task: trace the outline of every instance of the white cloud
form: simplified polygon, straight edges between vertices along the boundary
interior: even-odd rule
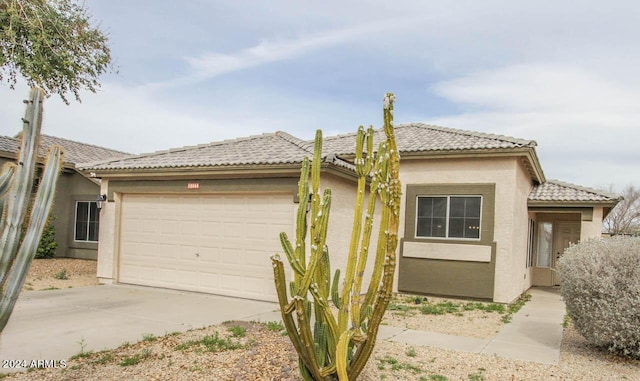
[[[498,133],[536,140],[539,144],[538,151],[547,176],[593,186],[610,183],[624,184],[638,179],[637,174],[640,169],[640,156],[637,152],[640,139],[640,91],[576,66],[546,64],[512,65],[439,83],[432,88],[435,93],[461,105],[466,111],[454,115],[435,118],[434,123],[455,127]]]
[[[147,89],[155,89],[188,85],[210,79],[221,75],[274,62],[289,60],[303,55],[308,52],[347,44],[360,39],[375,39],[376,35],[389,31],[398,32],[423,22],[428,18],[422,17],[391,19],[381,22],[375,22],[358,24],[343,28],[332,29],[319,33],[284,39],[262,40],[256,45],[231,53],[208,52],[199,56],[183,58],[190,68],[190,73],[185,76],[155,83],[146,84],[140,87]]]

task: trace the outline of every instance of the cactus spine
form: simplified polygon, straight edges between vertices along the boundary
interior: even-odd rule
[[[27,108],[23,122],[23,130],[21,138],[21,147],[17,165],[5,165],[0,176],[0,196],[2,208],[2,217],[0,221],[0,333],[5,328],[25,279],[29,267],[34,256],[51,207],[62,160],[61,147],[53,146],[48,153],[43,176],[33,203],[33,206],[24,238],[20,241],[20,232],[30,200],[37,157],[42,119],[42,102],[45,94],[43,90],[32,87],[29,100],[25,101]]]
[[[283,319],[288,334],[299,356],[300,372],[304,380],[355,380],[363,369],[373,350],[379,326],[391,296],[396,263],[396,255],[401,189],[399,178],[399,158],[393,128],[393,111],[394,95],[388,92],[384,99],[384,131],[387,139],[380,144],[376,156],[373,151],[373,128],[359,128],[356,138],[355,170],[358,179],[354,218],[343,288],[339,290],[340,270],[336,270],[332,280],[328,249],[326,242],[332,191],[325,189],[321,198],[319,193],[322,144],[322,136],[319,130],[316,135],[312,165],[306,157],[302,165],[298,194],[300,202],[298,207],[295,248],[285,233],[281,233],[280,237],[284,252],[293,271],[293,281],[287,286],[283,261],[277,253],[272,258],[276,289]],[[363,276],[369,251],[377,199],[382,207],[373,274],[365,296],[361,298]],[[339,311],[336,319],[329,306],[330,300]],[[308,231],[310,248],[307,261],[306,239]],[[366,195],[367,179],[370,179],[368,201]],[[307,199],[312,203],[307,212]],[[291,300],[286,294],[290,288]]]

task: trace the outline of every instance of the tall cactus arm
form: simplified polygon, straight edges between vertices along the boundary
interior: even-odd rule
[[[4,164],[0,173],[0,198],[4,197],[11,185],[16,169],[16,163],[8,162]]]
[[[23,285],[31,262],[37,250],[38,244],[48,217],[55,193],[58,176],[61,167],[62,159],[61,147],[55,146],[50,149],[48,156],[42,181],[35,198],[30,218],[28,227],[19,250],[12,270],[8,278],[6,290],[2,295],[0,302],[0,332],[4,329]]]
[[[305,239],[307,232],[307,216],[306,205],[309,195],[309,186],[308,181],[310,165],[309,160],[306,156],[303,160],[299,184],[298,195],[299,201],[297,214],[296,233],[296,241],[295,254],[297,260],[304,269],[306,265],[306,258]],[[300,282],[298,276],[294,277],[296,282]]]
[[[297,290],[297,295],[302,296],[306,295],[314,277],[316,271],[316,267],[319,266],[320,260],[323,254],[323,250],[326,237],[326,232],[329,219],[329,214],[331,202],[331,193],[330,189],[325,189],[323,200],[323,205],[316,217],[318,221],[318,228],[316,233],[316,237],[312,237],[311,254],[309,261],[309,264]]]
[[[393,104],[396,97],[391,93],[387,93],[384,99],[384,128],[387,139],[389,158],[389,171],[388,176],[389,180],[388,199],[384,207],[389,209],[388,227],[384,233],[387,239],[383,277],[382,282],[367,329],[367,340],[361,345],[349,371],[350,379],[356,379],[364,367],[373,350],[378,329],[391,297],[396,264],[396,251],[398,240],[397,235],[399,224],[401,189],[401,184],[399,178],[399,158],[393,127]]]
[[[388,229],[389,208],[383,207],[379,227],[379,232],[375,260],[373,271],[367,292],[363,301],[361,309],[367,308],[367,306],[371,306],[378,291],[382,275],[386,251],[385,236],[383,233]],[[387,143],[383,142],[379,144],[378,155],[374,171],[374,179],[371,185],[371,192],[374,192],[382,197],[386,192],[386,187],[388,171],[388,160],[386,160],[387,150]],[[361,321],[363,320],[361,315]]]
[[[307,351],[304,349],[305,345],[298,334],[298,330],[295,324],[292,314],[295,312],[293,308],[289,308],[288,298],[287,298],[285,274],[283,262],[277,254],[271,257],[273,268],[276,290],[284,325],[285,325],[286,331],[296,350],[300,357],[301,362],[308,366],[311,362],[307,357]]]
[[[342,333],[338,342],[336,353],[336,368],[338,376],[340,381],[348,381],[350,377],[348,375],[348,352],[349,344],[354,334],[354,330],[349,330]],[[351,378],[354,380],[357,378]]]
[[[367,210],[365,214],[364,228],[360,245],[353,289],[352,290],[351,302],[352,326],[358,329],[362,320],[360,316],[361,304],[360,306],[362,284],[365,270],[368,258],[372,229],[377,197],[377,188],[379,184],[379,179],[374,173],[370,187],[370,192],[368,202]],[[371,125],[367,132],[367,151],[368,155],[367,160],[367,171],[364,175],[369,175],[373,166],[374,156],[372,152],[373,148],[373,128]]]
[[[3,165],[2,170],[0,173],[0,233],[4,230],[6,215],[5,201],[6,197],[5,197],[9,190],[12,184],[16,168],[16,164],[14,163],[8,162]]]
[[[21,146],[13,184],[7,196],[6,203],[6,217],[2,232],[0,234],[0,290],[4,283],[8,272],[17,254],[21,227],[24,220],[30,198],[37,156],[38,144],[42,120],[42,102],[44,98],[44,91],[38,88],[31,88],[29,101],[25,101],[27,107],[23,121],[23,130],[21,138]]]
[[[365,160],[363,156],[364,145],[367,137],[365,133],[364,128],[360,125],[356,139],[356,157],[354,161],[358,178],[354,217],[350,245],[345,272],[345,284],[341,296],[339,315],[338,322],[340,332],[346,331],[349,317],[350,300],[349,299],[353,286],[357,262],[357,255],[362,229],[363,208],[365,199],[366,178],[369,173],[364,171],[371,169],[371,155]]]

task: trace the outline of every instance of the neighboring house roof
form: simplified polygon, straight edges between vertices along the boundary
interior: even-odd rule
[[[17,153],[20,148],[20,144],[18,140],[18,139],[6,136],[0,136],[0,151],[2,151],[11,154]]]
[[[46,135],[41,135],[41,148],[46,151],[53,145],[60,145],[63,149],[65,162],[74,164],[99,161],[130,156],[131,154],[94,145],[79,142],[67,139]]]
[[[616,203],[620,200],[619,196],[605,192],[555,180],[547,180],[546,182],[535,186],[528,197],[529,205],[542,204],[569,204],[578,202],[581,203],[601,203],[605,204]]]
[[[132,155],[131,154],[102,147],[47,135],[40,135],[40,147],[39,156],[44,157],[51,146],[58,145],[62,147],[65,163],[73,165],[84,162],[93,162],[107,159],[120,158]],[[0,151],[8,153],[5,156],[17,154],[20,149],[20,140],[16,137],[0,136]]]

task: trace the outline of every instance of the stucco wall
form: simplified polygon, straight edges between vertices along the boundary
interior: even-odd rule
[[[76,172],[63,172],[59,178],[56,191],[56,196],[52,211],[55,217],[54,225],[56,230],[56,239],[59,245],[55,256],[62,257],[67,257],[87,259],[97,259],[97,254],[98,244],[90,242],[78,242],[74,240],[75,218],[75,205],[76,201],[95,201],[99,194],[99,186],[90,180]]]
[[[496,272],[505,275],[496,277],[495,293],[495,300],[502,302],[509,302],[529,288],[531,284],[531,278],[526,266],[528,243],[529,214],[527,203],[527,199],[533,185],[531,180],[522,162],[518,160],[516,165],[514,191],[512,200],[513,204],[513,219],[511,227],[511,246],[508,250],[504,252],[500,262],[501,266],[496,268]]]
[[[76,172],[71,170],[65,170],[60,173],[57,185],[54,201],[51,212],[54,217],[53,223],[55,231],[55,238],[58,245],[55,256],[60,257],[68,257],[88,259],[96,259],[97,253],[97,243],[83,243],[74,241],[75,205],[75,201],[95,201],[98,195],[99,186],[95,183]],[[16,162],[5,158],[0,158],[0,167],[5,163],[9,161]]]
[[[405,193],[407,184],[474,184],[495,184],[495,204],[494,224],[493,228],[496,254],[495,267],[494,300],[501,302],[509,302],[519,295],[523,283],[520,279],[513,285],[515,278],[523,278],[524,261],[519,258],[526,258],[526,230],[527,226],[526,183],[521,173],[523,169],[517,158],[470,158],[468,159],[409,160],[401,161],[401,179]],[[403,220],[400,227],[401,235],[404,235],[405,221]],[[406,206],[406,197],[402,198],[402,211]],[[517,275],[511,275],[514,269],[518,270]],[[516,223],[524,225],[516,227]]]
[[[116,229],[118,218],[119,197],[117,196],[113,199],[107,201],[103,206],[100,212],[100,224],[97,262],[97,276],[102,283],[112,283],[115,279],[116,274],[115,270],[116,263],[115,252],[115,248],[118,242],[117,238]],[[108,190],[109,180],[102,179],[100,194],[107,194]]]
[[[597,238],[601,238],[602,225],[603,219],[603,207],[593,207],[592,221],[581,221],[581,229],[580,240],[583,241],[588,239]]]

